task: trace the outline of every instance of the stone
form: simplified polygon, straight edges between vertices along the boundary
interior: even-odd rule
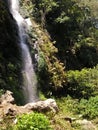
[[[94,124],[92,122],[85,119],[81,120],[77,120],[76,123],[80,125],[82,128],[82,130],[97,130],[96,126],[94,126]]]
[[[24,106],[24,108],[30,110],[34,110],[42,112],[47,111],[54,111],[52,112],[57,113],[58,112],[58,108],[56,103],[54,99],[48,99],[44,101],[40,101],[33,103],[29,103]]]
[[[65,120],[70,122],[71,123],[76,120],[76,118],[70,117],[63,117],[64,119]]]
[[[6,93],[1,96],[0,100],[1,104],[4,104],[9,103],[14,104],[15,102],[15,101],[12,95],[13,93],[12,92],[7,90]]]

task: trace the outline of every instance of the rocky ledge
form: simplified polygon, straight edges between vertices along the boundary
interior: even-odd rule
[[[17,106],[15,103],[15,101],[12,95],[12,92],[8,91],[6,91],[6,93],[1,96],[0,101],[0,118],[4,117],[5,116],[14,116],[20,114],[33,112],[32,111],[42,112],[46,112],[51,111],[55,113],[59,112],[58,111],[58,107],[54,99],[48,99],[44,101],[38,101],[34,103],[29,103],[23,106]]]

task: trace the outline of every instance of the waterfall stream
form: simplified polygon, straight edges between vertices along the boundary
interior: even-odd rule
[[[22,56],[23,68],[22,72],[23,76],[23,92],[25,100],[25,103],[32,102],[34,102],[38,100],[37,87],[37,81],[35,72],[33,67],[32,60],[29,50],[29,49],[26,43],[27,36],[26,31],[27,28],[26,23],[24,19],[20,14],[19,11],[19,0],[9,0],[10,11],[13,17],[16,21],[18,26],[20,43],[19,44],[22,51]]]

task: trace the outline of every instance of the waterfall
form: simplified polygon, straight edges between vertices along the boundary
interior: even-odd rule
[[[23,68],[22,72],[23,76],[23,87],[22,87],[25,100],[25,103],[32,102],[34,102],[38,100],[37,87],[37,81],[35,72],[33,67],[32,60],[29,50],[29,49],[26,43],[27,36],[26,32],[27,26],[25,21],[23,17],[20,15],[19,10],[19,0],[8,0],[10,11],[14,19],[16,20],[18,27],[19,33],[18,31],[19,35],[19,39],[20,43],[19,44],[22,51],[22,56]]]

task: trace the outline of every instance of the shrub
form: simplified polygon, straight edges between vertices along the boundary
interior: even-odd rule
[[[30,114],[24,114],[18,117],[18,122],[14,128],[16,130],[52,130],[52,128],[51,128],[48,120],[45,115],[44,115],[40,113],[32,113]]]
[[[84,98],[88,98],[93,95],[97,95],[97,91],[95,90],[97,90],[98,82],[98,73],[97,69],[98,71],[98,66],[92,69],[82,69],[81,71],[75,70],[77,71],[69,71],[67,74],[68,88],[67,88],[70,94],[71,95],[79,98],[83,97]]]
[[[76,108],[77,108],[77,111],[76,109],[77,113],[82,114],[82,116],[86,118],[93,119],[98,117],[98,96],[95,97],[91,97],[89,100],[83,99],[82,98],[79,104],[78,104]]]
[[[66,81],[66,77],[65,73],[64,69],[65,70],[64,64],[59,61],[56,56],[57,51],[58,51],[56,47],[55,48],[54,43],[51,42],[46,38],[45,44],[42,44],[40,48],[41,48],[41,50],[43,53],[44,60],[46,65],[45,68],[46,66],[45,70],[46,68],[46,73],[47,75],[48,76],[46,81],[49,81],[47,82],[49,86],[49,87],[55,90],[59,89],[57,88],[62,88]],[[46,76],[44,76],[44,80],[45,80]],[[42,74],[41,77],[43,74],[42,72]]]

